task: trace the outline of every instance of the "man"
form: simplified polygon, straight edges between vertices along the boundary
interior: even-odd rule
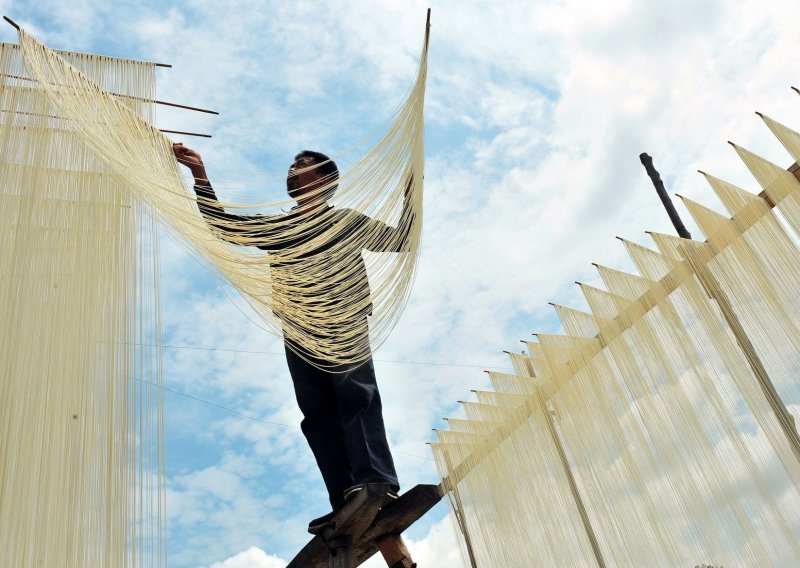
[[[318,532],[346,502],[347,498],[368,484],[386,484],[388,498],[396,497],[399,486],[383,423],[382,407],[369,346],[367,316],[371,311],[369,282],[360,247],[336,247],[346,236],[315,240],[315,245],[309,250],[309,238],[337,232],[324,230],[345,219],[348,227],[365,229],[370,238],[363,248],[368,250],[401,252],[408,250],[408,230],[412,216],[410,201],[411,181],[406,186],[401,221],[396,229],[351,210],[333,208],[328,202],[338,187],[338,167],[328,157],[317,152],[303,151],[296,156],[287,176],[287,192],[298,204],[289,213],[271,216],[230,214],[221,207],[209,182],[201,156],[195,151],[179,143],[172,145],[176,159],[190,169],[194,177],[199,210],[217,236],[228,241],[257,247],[270,253],[306,249],[294,263],[342,262],[351,290],[347,301],[364,307],[349,316],[348,328],[356,331],[356,344],[363,352],[364,363],[346,365],[329,363],[308,352],[293,326],[292,303],[299,301],[289,292],[275,298],[273,312],[283,321],[286,357],[298,404],[304,416],[301,426],[322,474],[333,511],[309,523],[309,532]],[[303,290],[303,300],[335,311],[342,298],[326,296],[325,290],[336,286],[314,286]],[[287,268],[279,261],[270,264],[274,280],[278,281]],[[320,341],[326,336],[335,337],[337,331],[321,325],[317,332]],[[340,259],[330,254],[331,249],[352,251]],[[273,288],[276,295],[281,287],[278,282]]]

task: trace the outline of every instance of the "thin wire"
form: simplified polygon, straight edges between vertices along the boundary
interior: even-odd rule
[[[301,429],[297,426],[265,420],[248,415],[234,409],[185,393],[178,391],[174,389],[145,380],[140,378],[128,377],[129,379],[155,386],[164,390],[202,403],[222,409],[253,421],[276,426],[280,426],[297,430]]]
[[[298,426],[260,419],[233,409],[180,391],[142,379],[128,376],[128,379],[148,384],[159,388],[165,391],[197,401],[229,412],[250,420],[260,423],[269,425],[285,427],[294,430],[301,430]],[[428,461],[433,461],[433,459],[420,456],[399,450],[393,450],[393,453],[398,453]]]
[[[400,360],[374,359],[374,361],[384,363],[421,365],[469,368],[506,370],[514,370],[510,367],[492,366],[483,365],[465,364],[438,362],[422,361]],[[284,355],[284,352],[273,352],[231,349],[225,348],[211,348],[196,346],[187,346],[163,344],[159,346],[164,348],[194,350],[207,351],[216,351],[248,354],[271,355]],[[154,347],[155,345],[142,344],[142,346]]]

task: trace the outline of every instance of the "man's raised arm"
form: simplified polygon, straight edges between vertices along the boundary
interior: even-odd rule
[[[268,237],[269,232],[267,225],[271,218],[263,215],[238,215],[227,212],[219,201],[210,183],[200,154],[194,150],[184,146],[180,143],[175,143],[172,148],[177,161],[189,168],[194,178],[194,190],[197,196],[198,209],[219,238],[231,243],[246,246],[260,246]]]
[[[402,211],[397,227],[391,227],[380,221],[368,218],[367,223],[369,227],[370,237],[366,249],[375,252],[410,252],[409,236],[414,217],[414,212],[411,203],[411,193],[413,186],[413,176],[410,176],[404,189],[404,195]]]

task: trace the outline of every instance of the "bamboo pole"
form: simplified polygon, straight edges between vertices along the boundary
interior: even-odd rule
[[[471,568],[477,568],[477,565],[471,539],[469,533],[465,516],[463,512],[463,505],[457,483],[452,485],[452,489],[449,492],[450,498],[450,503],[455,515],[458,526],[463,536],[466,547],[468,558]],[[449,454],[445,451],[443,453],[448,471],[452,471],[452,463]]]
[[[150,102],[164,106],[167,106],[216,115],[221,114],[217,111],[187,105],[154,99],[150,99],[112,92],[108,92],[108,94],[117,97]],[[23,81],[38,82],[38,80],[32,78],[10,74],[0,74],[0,76],[7,77]]]

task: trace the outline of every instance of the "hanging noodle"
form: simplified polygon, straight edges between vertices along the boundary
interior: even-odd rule
[[[158,392],[161,376],[156,232],[163,225],[229,279],[260,314],[267,329],[285,335],[287,346],[317,366],[332,368],[363,361],[385,340],[407,300],[417,262],[421,230],[424,154],[422,117],[427,63],[427,32],[416,81],[385,135],[349,170],[316,190],[318,208],[279,215],[251,215],[243,221],[233,211],[285,204],[231,205],[217,202],[210,186],[194,191],[183,183],[169,140],[151,125],[155,92],[154,64],[89,55],[52,52],[21,29],[18,45],[0,45],[0,289],[0,566],[162,566],[166,564],[163,413]]]
[[[235,214],[236,209],[279,206],[287,202],[241,205],[218,203],[209,191],[201,189],[198,198],[182,183],[168,138],[69,64],[21,30],[20,41],[28,70],[49,98],[58,116],[71,120],[76,135],[124,181],[129,191],[152,206],[175,234],[215,266],[238,289],[260,315],[268,330],[284,335],[287,346],[316,366],[334,368],[338,365],[362,362],[386,339],[407,301],[417,262],[421,232],[424,155],[423,109],[427,63],[427,32],[416,81],[384,137],[348,171],[313,191],[320,201],[332,197],[336,206],[321,206],[308,214],[250,215],[244,218]]]
[[[515,374],[489,373],[494,392],[477,392],[477,402],[464,403],[466,420],[449,420],[450,430],[440,431],[433,452],[466,546],[478,566],[790,566],[800,557],[800,446],[794,417],[800,409],[800,249],[800,185],[794,175],[738,147],[737,151],[765,191],[759,197],[711,176],[705,176],[733,218],[718,214],[687,199],[683,200],[709,241],[701,243],[653,233],[659,251],[624,242],[640,276],[598,266],[606,290],[580,285],[592,313],[556,306],[565,335],[537,335],[523,353],[511,354]],[[765,121],[796,160],[800,160],[800,135],[765,117]],[[790,234],[776,212],[785,218]]]
[[[0,43],[0,277],[0,566],[166,566],[163,415],[158,387],[161,383],[160,350],[151,346],[159,342],[157,225],[148,206],[122,187],[125,182],[76,137],[75,122],[61,118],[37,84],[18,77],[31,77],[18,46]],[[155,82],[153,65],[101,57],[62,53],[75,67],[107,90],[130,95],[119,102],[130,114],[150,121]]]

